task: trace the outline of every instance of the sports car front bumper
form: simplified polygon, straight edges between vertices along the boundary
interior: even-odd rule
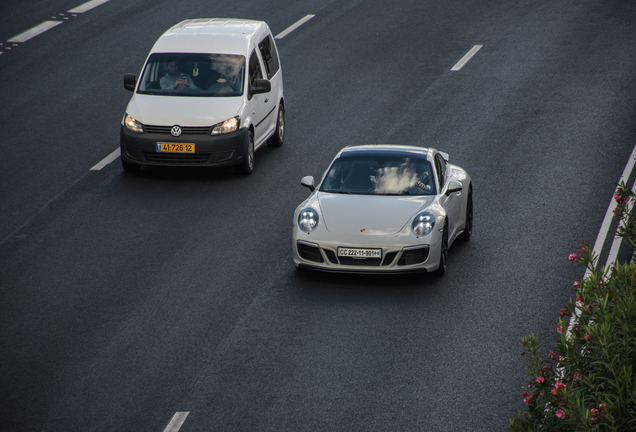
[[[438,269],[440,261],[442,234],[436,230],[425,237],[419,239],[406,235],[380,236],[367,237],[361,236],[351,236],[347,239],[328,240],[321,236],[311,237],[294,226],[294,234],[292,238],[292,250],[293,260],[296,267],[331,272],[360,273],[392,273],[415,272],[430,272]],[[356,258],[338,255],[338,247],[343,248],[381,249],[381,258]]]

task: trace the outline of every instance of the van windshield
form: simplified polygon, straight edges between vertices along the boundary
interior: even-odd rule
[[[240,55],[171,53],[155,53],[150,56],[146,64],[137,89],[137,93],[155,95],[172,96],[227,97],[242,96],[244,89],[245,57]]]

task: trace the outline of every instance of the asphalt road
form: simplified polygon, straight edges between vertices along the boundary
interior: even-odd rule
[[[583,271],[566,260],[582,238],[593,243],[615,186],[636,142],[636,3],[623,1],[570,0],[442,2],[405,0],[301,1],[290,4],[278,0],[234,2],[112,0],[80,15],[65,12],[81,3],[28,1],[0,4],[0,126],[3,150],[0,167],[0,429],[8,431],[164,431],[175,412],[190,412],[180,431],[353,430],[500,431],[523,404],[521,394],[526,384],[519,339],[530,332],[540,333],[547,355],[560,309],[571,296],[571,283]],[[89,170],[118,147],[119,127],[130,93],[123,89],[123,74],[138,73],[156,37],[184,18],[219,16],[263,19],[276,35],[309,13],[316,16],[278,42],[287,102],[287,133],[284,147],[259,149],[254,174],[246,178],[229,169],[143,169],[140,174],[126,175],[117,160],[99,171]],[[395,143],[437,147],[470,173],[474,182],[475,226],[471,242],[451,247],[448,272],[442,279],[426,275],[391,277],[342,276],[297,272],[291,261],[290,241],[293,209],[309,192],[298,183],[304,174],[319,177],[342,146],[366,143]],[[26,42],[13,44],[7,40],[51,18],[64,23]],[[484,46],[459,72],[450,70],[474,45]]]

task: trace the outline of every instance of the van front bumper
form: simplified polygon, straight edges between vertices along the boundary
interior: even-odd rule
[[[128,130],[122,124],[120,134],[121,159],[127,163],[140,165],[177,166],[213,166],[217,167],[237,165],[242,162],[248,140],[248,128],[243,128],[231,133],[222,135],[196,134],[183,134],[177,138],[170,134],[156,133],[135,133]],[[195,144],[195,153],[165,152],[158,151],[158,143]]]

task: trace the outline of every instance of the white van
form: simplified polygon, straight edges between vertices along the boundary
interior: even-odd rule
[[[124,87],[133,92],[122,121],[120,139],[122,167],[127,171],[138,171],[142,165],[197,166],[236,166],[239,172],[250,174],[254,167],[254,151],[265,143],[274,146],[282,146],[285,132],[285,116],[282,73],[275,41],[267,24],[261,21],[234,19],[194,19],[184,21],[169,29],[157,40],[147,59],[139,80],[132,73],[124,76]]]

